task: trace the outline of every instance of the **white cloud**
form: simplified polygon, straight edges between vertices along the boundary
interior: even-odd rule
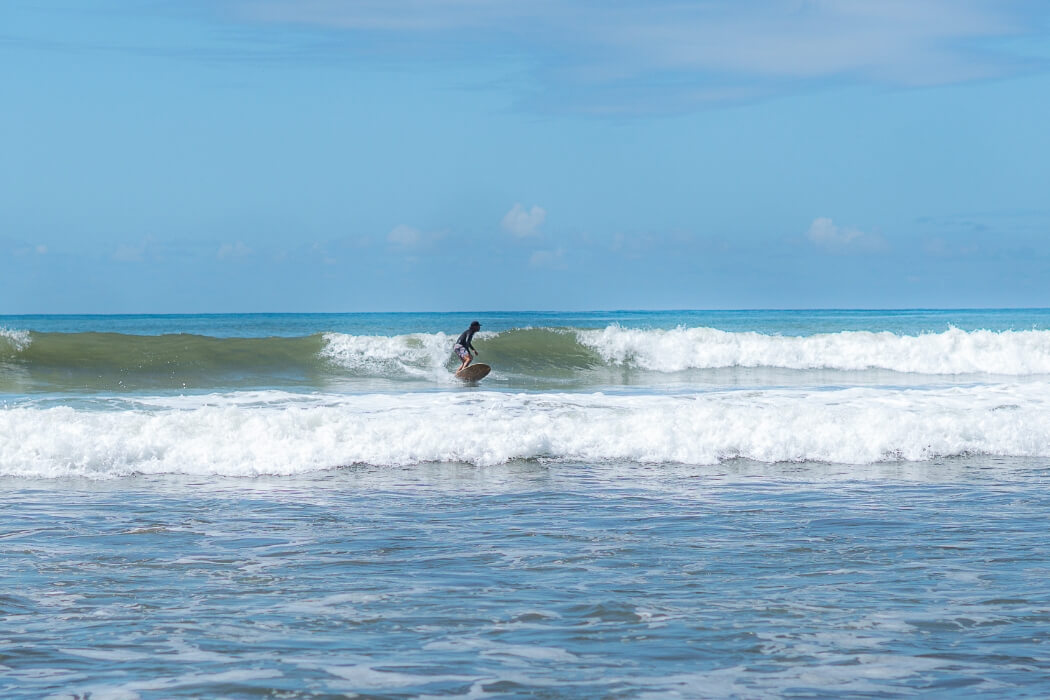
[[[122,262],[140,262],[144,260],[147,243],[148,242],[144,241],[138,244],[120,244],[111,256],[114,260]]]
[[[397,226],[391,230],[387,237],[388,242],[401,248],[410,249],[419,245],[422,239],[422,233],[419,229],[403,224]]]
[[[533,236],[539,233],[539,228],[545,222],[547,212],[542,208],[535,205],[527,211],[520,203],[516,203],[512,208],[503,218],[501,224],[503,229],[514,236],[521,237]]]
[[[539,250],[534,252],[530,257],[529,266],[554,269],[565,269],[564,254],[564,250],[560,248],[553,250]]]
[[[897,84],[940,83],[983,77],[994,68],[989,54],[966,50],[957,42],[1026,32],[1008,4],[986,0],[878,0],[822,0],[804,3],[793,0],[766,0],[759,2],[719,2],[691,5],[662,3],[656,12],[642,16],[638,7],[632,24],[621,20],[606,26],[604,39],[620,49],[624,55],[635,57],[643,68],[698,71],[764,78],[804,79],[848,75],[865,80]]]
[[[711,0],[687,3],[679,0],[655,0],[597,3],[586,0],[536,0],[532,2],[485,0],[274,0],[240,4],[241,16],[253,21],[310,25],[352,32],[364,48],[382,42],[386,56],[411,60],[451,54],[463,58],[491,51],[535,65],[549,105],[559,98],[578,108],[605,112],[639,110],[639,91],[661,105],[683,107],[751,99],[779,91],[809,88],[808,81],[830,80],[910,86],[953,83],[1016,73],[1033,61],[1002,42],[992,45],[989,40],[1013,37],[1046,38],[1050,5],[1012,0]]]
[[[972,242],[954,243],[940,237],[936,237],[925,241],[923,248],[926,253],[935,257],[958,257],[974,255],[980,253],[980,248],[976,243]]]
[[[875,251],[885,249],[887,245],[885,240],[877,234],[866,233],[854,228],[838,226],[830,218],[819,217],[814,220],[806,233],[806,237],[815,245],[826,250],[836,252],[859,251]]]
[[[47,244],[23,244],[10,248],[9,251],[11,255],[19,257],[30,255],[36,255],[40,256],[47,255],[49,251]]]
[[[217,252],[216,257],[221,260],[241,258],[251,255],[254,251],[241,241],[235,243],[225,243],[221,245]]]
[[[327,265],[336,265],[339,260],[329,253],[326,244],[322,242],[316,241],[311,245],[310,250],[313,254],[320,257],[322,264]]]
[[[118,244],[116,248],[110,256],[113,260],[130,263],[140,263],[147,260],[154,261],[164,260],[166,255],[173,251],[178,252],[181,247],[171,242],[159,241],[154,235],[150,234],[141,238],[138,242]],[[190,248],[182,247],[182,253],[190,253]],[[193,253],[202,252],[193,247]]]

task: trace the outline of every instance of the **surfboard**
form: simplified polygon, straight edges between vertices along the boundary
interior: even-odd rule
[[[490,365],[478,363],[472,364],[455,374],[456,377],[464,381],[477,381],[488,375],[491,370]]]

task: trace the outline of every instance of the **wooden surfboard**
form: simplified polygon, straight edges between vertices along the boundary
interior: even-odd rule
[[[490,366],[486,364],[477,363],[472,364],[455,374],[456,378],[466,381],[477,381],[488,375],[491,370]]]

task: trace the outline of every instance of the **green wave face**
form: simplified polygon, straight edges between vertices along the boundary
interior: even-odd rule
[[[328,387],[357,379],[387,382],[421,381],[432,385],[443,381],[458,363],[451,351],[454,336],[442,334],[414,334],[399,336],[356,336],[328,333],[300,337],[224,338],[186,334],[148,336],[98,332],[68,333],[24,333],[0,335],[0,392],[17,393],[40,391],[83,391],[94,392],[199,389],[294,387]],[[579,343],[572,329],[528,328],[475,337],[474,344],[482,353],[477,360],[492,365],[512,383],[524,386],[580,380],[605,367],[599,355]]]
[[[854,383],[863,374],[869,382],[929,382],[931,377],[986,373],[1018,377],[1050,377],[1050,330],[1000,331],[954,329],[911,336],[888,332],[844,331],[803,336],[766,335],[750,331],[729,332],[711,328],[633,329],[612,324],[603,329],[521,328],[475,336],[478,360],[494,367],[487,385],[520,389],[577,388],[698,382],[705,384],[771,384],[805,382],[828,372],[850,372]],[[455,335],[441,332],[380,336],[322,333],[293,337],[216,337],[188,334],[146,335],[90,332],[66,333],[0,329],[0,394],[58,391],[87,392],[201,389],[205,390],[286,388],[372,390],[438,387],[450,381],[450,371],[460,362],[451,354]]]
[[[27,344],[0,337],[0,391],[67,390],[104,391],[252,386],[261,384],[280,385],[311,383],[325,374],[325,363],[318,357],[323,341],[320,335],[295,338],[217,338],[193,335],[136,336],[113,333],[44,333],[30,332]]]
[[[506,371],[550,377],[570,376],[581,370],[591,370],[604,365],[598,354],[580,344],[575,333],[570,329],[555,329],[539,328],[508,331],[489,338],[475,339],[475,344],[482,353],[477,360],[497,366]]]

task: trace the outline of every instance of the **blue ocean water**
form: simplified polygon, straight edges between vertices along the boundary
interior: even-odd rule
[[[16,698],[323,697],[873,697],[901,695],[1043,697],[1050,693],[1047,509],[1050,504],[1050,310],[818,311],[0,317],[0,696]],[[451,341],[476,317],[484,326],[474,343],[494,372],[477,386],[452,379]]]
[[[752,331],[769,334],[798,335],[846,331],[887,331],[903,334],[944,331],[951,327],[967,330],[1045,330],[1050,328],[1050,309],[915,309],[911,310],[695,310],[560,312],[464,312],[212,314],[158,315],[0,315],[0,327],[70,333],[100,331],[146,335],[184,333],[228,337],[299,336],[323,332],[335,332],[362,335],[394,335],[414,333],[459,332],[475,319],[483,323],[485,329],[498,332],[525,327],[559,327],[604,328],[613,323],[636,328],[672,329],[679,326],[716,328],[727,331]]]

